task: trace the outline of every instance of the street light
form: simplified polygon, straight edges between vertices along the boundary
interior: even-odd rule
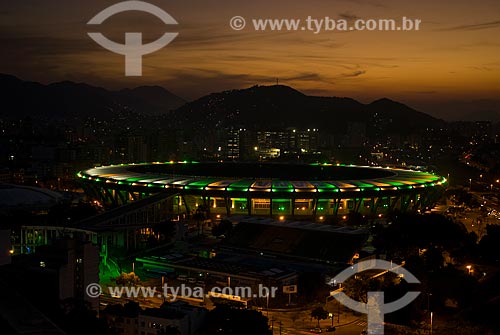
[[[269,291],[266,296],[267,300],[267,305],[266,310],[267,314],[267,318],[269,318]]]
[[[469,178],[469,188],[471,191],[472,187],[472,180],[473,179]]]
[[[430,315],[430,334],[432,335],[433,331],[433,312],[431,312]]]
[[[471,265],[467,265],[466,267],[468,270],[468,274],[470,275],[472,271],[472,266]]]
[[[427,296],[427,313],[430,313],[430,334],[432,334],[432,326],[433,312],[430,311],[430,298],[432,295],[432,293],[428,293]]]

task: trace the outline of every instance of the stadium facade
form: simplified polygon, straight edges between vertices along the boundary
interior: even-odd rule
[[[87,194],[107,206],[114,207],[144,198],[162,192],[172,195],[170,209],[173,214],[193,214],[199,208],[218,217],[236,215],[265,216],[282,220],[295,219],[305,219],[319,221],[334,217],[345,219],[350,213],[358,213],[370,217],[381,217],[393,211],[424,211],[431,208],[440,195],[447,182],[445,178],[426,172],[402,169],[324,164],[301,165],[297,164],[221,163],[169,162],[163,163],[118,165],[93,168],[77,173]]]

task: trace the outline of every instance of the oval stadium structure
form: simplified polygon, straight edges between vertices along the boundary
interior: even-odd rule
[[[281,219],[304,219],[320,221],[335,217],[345,218],[352,213],[358,213],[368,217],[381,217],[393,211],[423,211],[429,209],[438,198],[447,182],[445,178],[426,172],[402,169],[322,164],[233,163],[170,162],[163,163],[118,165],[93,168],[77,173],[87,194],[108,206],[115,207],[133,201],[139,200],[160,192],[172,198],[170,210],[174,213],[192,214],[199,208],[217,217],[235,215],[265,216]]]

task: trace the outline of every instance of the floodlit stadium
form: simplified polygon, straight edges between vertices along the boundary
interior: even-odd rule
[[[429,209],[438,198],[447,182],[445,178],[426,172],[401,169],[322,164],[230,163],[171,162],[167,163],[137,164],[98,167],[77,173],[87,194],[107,206],[115,207],[132,201],[136,201],[161,192],[172,197],[170,209],[175,214],[191,214],[201,207],[211,215],[223,216],[240,215],[265,216],[283,220],[304,218],[319,221],[334,217],[345,218],[352,213],[358,213],[368,217],[380,217],[393,211],[416,211]]]

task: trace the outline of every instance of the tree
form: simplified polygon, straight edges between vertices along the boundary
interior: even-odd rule
[[[295,324],[296,321],[300,318],[301,314],[298,312],[294,312],[290,314],[290,318],[291,318],[293,324]]]
[[[129,273],[123,273],[115,279],[117,285],[125,286],[128,287],[137,286],[140,282],[140,278],[133,272]]]
[[[367,303],[367,294],[370,288],[370,278],[365,274],[359,274],[352,277],[345,281],[343,285],[343,289],[344,293],[353,299],[362,302]]]
[[[162,221],[152,227],[155,234],[159,236],[159,240],[162,241],[167,241],[171,240],[174,236],[176,231],[176,226],[174,222],[170,220],[164,220],[166,221]]]
[[[393,224],[389,226],[379,233],[373,242],[373,245],[380,250],[385,250],[389,256],[401,256],[405,258],[418,254],[419,249],[425,249],[431,247],[435,247],[442,250],[449,251],[457,250],[470,245],[470,239],[467,230],[463,224],[456,223],[449,219],[443,216],[435,214],[424,215],[408,214],[399,214],[394,220]],[[428,233],[432,230],[432,234]]]
[[[311,313],[311,317],[317,320],[318,326],[319,329],[320,325],[320,323],[319,325],[320,320],[324,320],[328,318],[329,314],[323,307],[316,307]]]
[[[206,335],[234,334],[243,335],[269,335],[270,333],[268,323],[268,319],[259,312],[254,310],[241,309],[237,309],[226,306],[217,306],[215,309],[211,310],[208,314],[206,325],[204,329]]]
[[[198,207],[192,218],[197,222],[198,231],[198,235],[203,235],[203,227],[204,229],[203,221],[207,220],[206,219],[206,216],[203,208],[199,207]]]
[[[212,228],[212,234],[217,237],[224,235],[226,236],[230,234],[233,228],[233,225],[231,221],[227,220],[221,220],[221,222],[217,225]]]
[[[353,211],[351,211],[348,216],[347,221],[345,222],[347,226],[364,226],[366,223],[366,221],[361,213]]]
[[[487,225],[486,228],[487,233],[480,241],[479,246],[481,253],[482,257],[490,261],[496,262],[500,262],[500,252],[498,246],[500,243],[500,227],[493,225]]]
[[[61,308],[57,322],[67,334],[76,335],[96,334],[97,335],[107,333],[107,328],[105,322],[97,318],[97,313],[93,311],[89,303],[81,299],[69,298],[61,301]],[[2,328],[2,334],[5,334],[5,330]]]
[[[442,254],[441,250],[435,247],[429,247],[429,248],[425,254],[425,264],[428,270],[432,271],[436,271],[444,267],[444,258]]]
[[[181,333],[177,327],[172,326],[168,326],[158,331],[158,335],[180,335]]]
[[[132,301],[128,301],[127,303],[123,305],[123,310],[124,314],[129,315],[139,315],[139,314],[142,310],[139,304],[139,303]]]

